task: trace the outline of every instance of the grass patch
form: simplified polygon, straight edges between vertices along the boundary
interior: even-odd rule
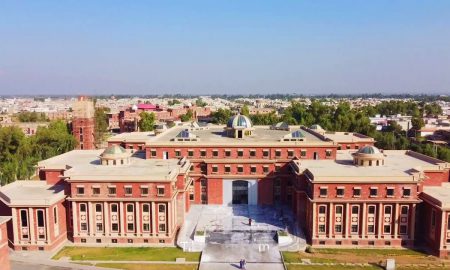
[[[417,256],[426,257],[429,255],[420,251],[409,249],[322,249],[318,248],[320,249],[315,249],[315,252],[323,254],[352,254],[358,256],[378,255],[385,256]]]
[[[290,270],[331,270],[329,269],[336,270],[381,270],[382,268],[375,266],[363,266],[365,267],[357,266],[337,265],[330,266],[328,265],[287,265],[287,269]]]
[[[164,248],[142,247],[69,247],[65,247],[52,258],[57,260],[63,257],[68,257],[74,261],[175,261],[176,258],[184,258],[188,261],[199,261],[200,257],[200,253],[196,252],[183,252],[181,249],[173,247]]]
[[[113,264],[106,263],[102,264],[98,264],[95,266],[101,267],[114,268],[118,269],[131,270],[158,270],[162,269],[167,270],[197,270],[198,266],[199,265],[195,265],[189,264],[191,265],[173,264],[119,264],[117,263]]]
[[[308,257],[303,255],[305,255],[304,253],[294,252],[282,252],[285,264],[286,263],[300,263],[302,262],[301,259],[310,259],[312,263],[333,263],[337,262],[337,260],[330,258],[326,258]]]

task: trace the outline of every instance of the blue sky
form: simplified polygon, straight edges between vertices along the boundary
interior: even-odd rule
[[[248,0],[170,1],[23,1],[0,1],[0,94],[214,94],[287,93],[310,94],[343,93],[450,93],[450,1],[381,0],[377,1],[316,1],[252,1]]]

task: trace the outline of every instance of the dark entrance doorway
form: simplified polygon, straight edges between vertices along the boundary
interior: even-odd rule
[[[237,180],[238,181],[233,181],[232,186],[232,204],[248,204],[248,183],[247,181]]]

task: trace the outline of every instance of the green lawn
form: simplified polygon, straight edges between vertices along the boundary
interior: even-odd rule
[[[342,254],[347,253],[355,255],[359,255],[366,256],[372,254],[376,255],[389,256],[423,256],[425,257],[429,255],[420,251],[409,249],[331,249],[333,248],[327,249],[322,249],[318,248],[320,249],[314,249],[316,253],[317,252],[323,254]]]
[[[91,247],[65,247],[52,258],[58,260],[63,257],[69,257],[73,260],[82,261],[84,260],[89,261],[175,261],[176,258],[184,258],[188,261],[199,261],[200,257],[200,253],[192,252],[184,252],[178,248],[167,248],[127,247],[107,247],[103,248]]]
[[[95,266],[101,267],[114,268],[128,270],[159,270],[163,269],[166,270],[197,270],[198,266],[199,265],[191,265],[193,264],[188,265],[176,264],[177,265],[171,264],[108,264],[104,263],[106,264],[98,264]]]
[[[358,266],[336,265],[331,266],[325,265],[321,266],[315,265],[291,265],[287,264],[287,269],[290,270],[328,270],[332,269],[333,270],[381,270],[382,268],[375,266],[368,266],[362,267]]]
[[[310,259],[312,263],[332,263],[336,262],[336,260],[331,258],[325,258],[309,257],[303,256],[301,255],[305,253],[293,252],[282,252],[283,254],[284,262],[287,263],[299,263],[303,262],[300,260],[304,258],[306,259]]]

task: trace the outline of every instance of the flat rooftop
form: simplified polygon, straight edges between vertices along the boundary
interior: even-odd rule
[[[147,141],[147,145],[224,145],[231,146],[254,145],[262,145],[267,146],[276,145],[280,146],[285,145],[333,145],[334,142],[326,141],[311,133],[301,128],[301,132],[304,137],[305,141],[280,141],[283,137],[297,130],[300,130],[300,126],[290,126],[290,131],[282,130],[276,130],[270,129],[270,126],[254,126],[253,135],[245,137],[241,139],[231,138],[226,136],[224,130],[225,125],[208,125],[207,128],[192,130],[187,126],[176,126],[158,135],[151,138]],[[189,129],[189,132],[197,136],[198,141],[172,141],[181,131]]]
[[[450,209],[450,185],[449,183],[445,183],[441,186],[428,186],[424,187],[423,193],[424,195],[429,197],[433,200],[444,209]]]
[[[111,137],[106,141],[111,142],[129,142],[136,143],[145,142],[149,140],[150,138],[155,136],[155,134],[152,130],[151,132],[131,132],[121,133],[117,135]]]
[[[64,191],[64,187],[61,185],[48,185],[45,181],[31,180],[19,180],[7,185],[0,188],[0,198],[8,205],[19,206],[23,205],[42,206],[49,206],[57,202],[65,197]]]
[[[297,160],[293,163],[302,171],[308,170],[314,181],[331,181],[350,182],[367,180],[375,182],[380,181],[384,182],[389,181],[418,181],[420,172],[424,170],[441,169],[448,167],[448,163],[410,151],[402,150],[387,150],[383,151],[384,157],[384,165],[378,166],[357,166],[353,164],[353,157],[351,154],[356,151],[342,150],[337,150],[336,160]]]
[[[105,150],[74,150],[52,158],[39,162],[37,166],[47,169],[53,169],[58,168],[67,169],[64,173],[64,177],[68,177],[73,180],[108,181],[124,181],[128,180],[135,181],[170,181],[176,178],[180,170],[185,170],[184,165],[180,164],[180,160],[176,159],[161,160],[159,159],[145,159],[145,153],[141,152],[134,153],[130,158],[130,163],[123,165],[101,165],[99,156]]]

